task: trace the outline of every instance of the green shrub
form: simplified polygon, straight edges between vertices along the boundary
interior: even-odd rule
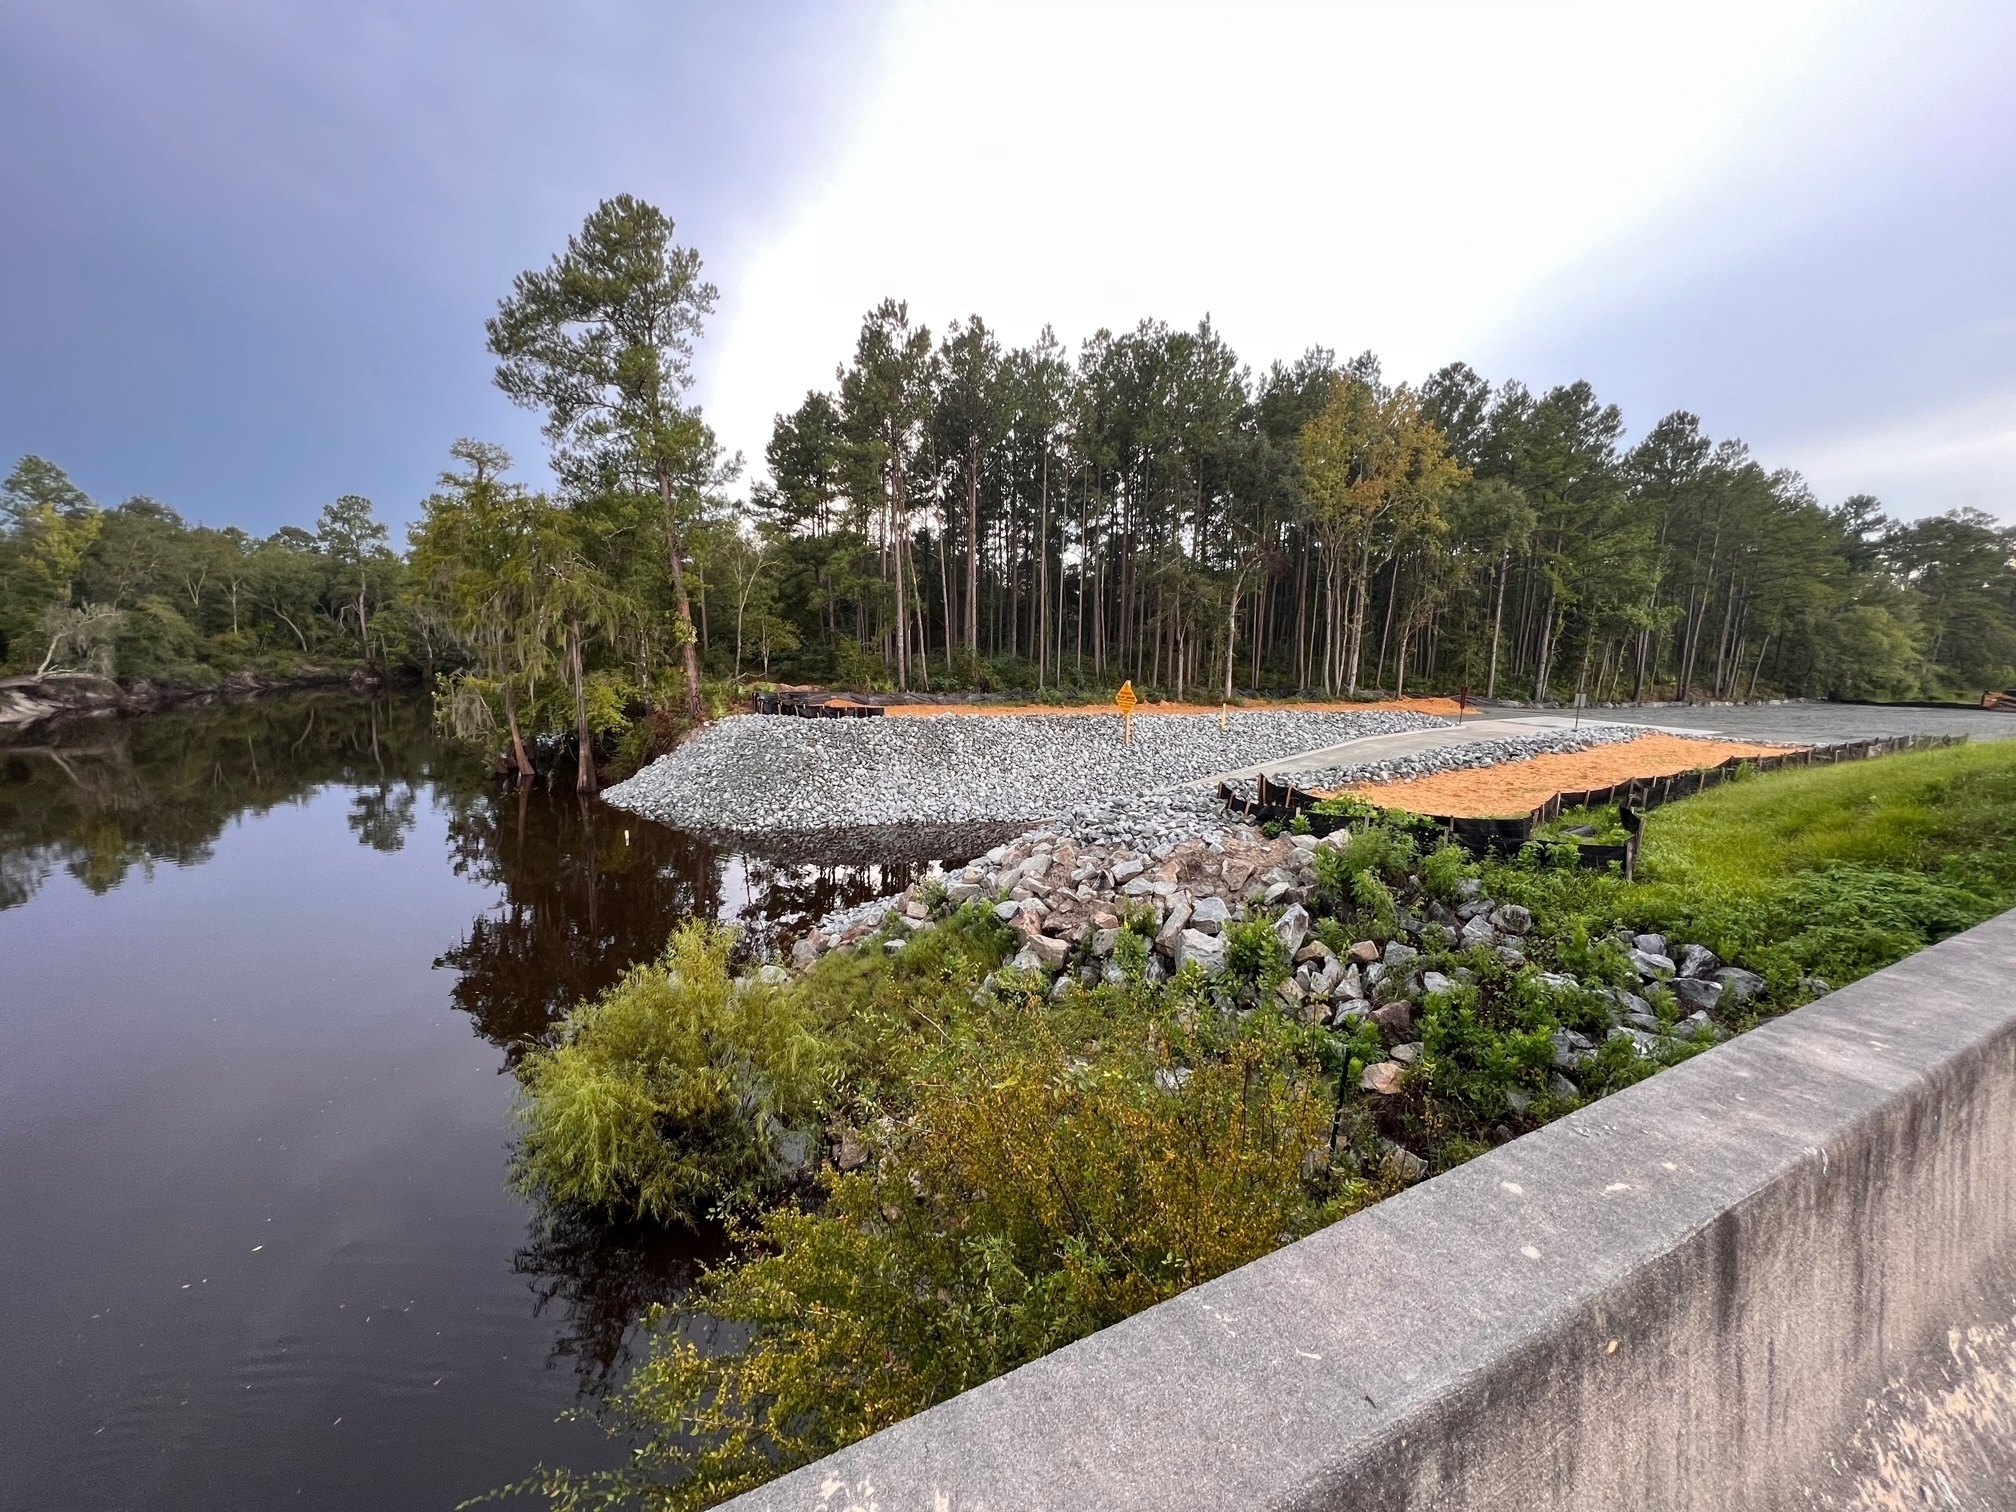
[[[810,1127],[819,1113],[827,1062],[799,994],[729,977],[730,933],[696,922],[679,928],[659,962],[634,968],[617,985],[566,1017],[554,1045],[525,1055],[516,1071],[525,1093],[516,1175],[520,1187],[562,1207],[580,1206],[688,1222],[775,1188],[786,1172],[780,1135]]]
[[[1262,916],[1227,925],[1226,969],[1237,979],[1269,991],[1287,977],[1291,968],[1287,955],[1273,929],[1271,922]]]
[[[1382,1195],[1382,1184],[1321,1160],[1333,1121],[1330,1085],[1294,1028],[1263,1012],[1223,1028],[1215,1019],[1138,1016],[1128,997],[1108,998],[1107,1033],[1090,1046],[1041,1010],[1004,1012],[952,1035],[920,1070],[924,1095],[914,1113],[881,1140],[868,1170],[828,1178],[820,1208],[785,1207],[766,1214],[745,1234],[750,1259],[715,1272],[688,1308],[655,1316],[648,1358],[614,1402],[614,1427],[636,1435],[630,1469],[597,1475],[554,1472],[529,1483],[564,1510],[609,1506],[628,1494],[661,1509],[705,1508],[1249,1260]],[[730,1323],[743,1342],[703,1347],[696,1330],[706,1319]]]
[[[1477,873],[1465,850],[1451,842],[1444,842],[1426,856],[1420,865],[1420,881],[1424,894],[1434,900],[1452,904],[1459,900],[1462,883]]]

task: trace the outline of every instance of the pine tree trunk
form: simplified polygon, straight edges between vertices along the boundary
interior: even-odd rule
[[[965,523],[966,535],[965,628],[965,648],[976,655],[978,651],[978,598],[979,564],[977,500],[977,438],[969,438],[966,473]]]
[[[1049,644],[1049,583],[1047,458],[1047,445],[1041,455],[1039,494],[1040,498],[1037,540],[1037,577],[1036,590],[1037,608],[1034,616],[1033,633],[1039,692],[1044,688]]]
[[[1540,641],[1534,697],[1536,703],[1544,702],[1553,650],[1555,603],[1555,591],[1551,587],[1540,625]]]
[[[1487,699],[1495,698],[1495,687],[1499,657],[1505,594],[1509,572],[1509,550],[1502,555],[1499,570],[1485,695]]]
[[[687,688],[687,712],[690,719],[699,720],[702,713],[701,677],[697,637],[683,571],[681,540],[677,524],[670,471],[661,464],[656,475],[660,494],[665,509],[668,561],[674,589],[677,623]]]

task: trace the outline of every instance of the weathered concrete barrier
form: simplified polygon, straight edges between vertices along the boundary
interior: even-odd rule
[[[2016,913],[2010,913],[1252,1264],[785,1477],[730,1506],[832,1512],[1169,1512],[1173,1509],[1757,1509],[1801,1506],[1887,1382],[1944,1348],[1950,1324],[2016,1275]]]

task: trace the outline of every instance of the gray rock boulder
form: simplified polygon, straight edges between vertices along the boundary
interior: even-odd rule
[[[1532,917],[1530,911],[1521,905],[1507,903],[1493,910],[1489,917],[1492,925],[1497,929],[1510,934],[1526,935],[1532,929]]]
[[[1193,907],[1188,927],[1191,931],[1214,935],[1219,934],[1231,916],[1229,907],[1222,898],[1207,896],[1197,900]]]
[[[1634,937],[1633,944],[1635,948],[1649,955],[1669,956],[1667,938],[1657,933],[1644,933]]]
[[[1643,1029],[1629,1026],[1619,1026],[1611,1029],[1608,1039],[1627,1039],[1641,1058],[1652,1058],[1659,1048],[1659,1037]]]
[[[1620,989],[1608,989],[1608,996],[1623,1014],[1651,1014],[1653,1011],[1649,1002],[1643,996]]]
[[[1725,991],[1722,983],[1684,974],[1674,978],[1667,984],[1683,1011],[1691,1014],[1713,1012]]]
[[[1401,1181],[1410,1183],[1419,1180],[1426,1175],[1428,1168],[1425,1160],[1395,1143],[1381,1140],[1382,1152],[1391,1168]]]
[[[1175,959],[1177,968],[1194,963],[1207,975],[1214,976],[1221,974],[1226,966],[1226,942],[1222,936],[1214,933],[1208,934],[1193,928],[1184,930],[1179,938]]]
[[[1299,902],[1286,909],[1274,923],[1273,931],[1285,954],[1292,959],[1301,948],[1310,927],[1310,918],[1306,910]]]
[[[1682,948],[1676,960],[1677,972],[1681,977],[1700,979],[1710,978],[1721,965],[1719,957],[1706,947],[1698,944],[1689,944]]]
[[[1727,1000],[1736,1004],[1743,1004],[1754,1000],[1762,991],[1765,985],[1764,979],[1756,973],[1738,967],[1723,967],[1715,972],[1714,978],[1722,987]]]
[[[1390,1003],[1373,1011],[1370,1018],[1379,1025],[1389,1042],[1402,1042],[1412,1035],[1414,1024],[1414,1008],[1412,1003],[1403,1000]]]
[[[1642,980],[1650,981],[1672,976],[1675,964],[1666,955],[1634,947],[1629,954],[1630,963]],[[1640,936],[1641,939],[1657,937]]]
[[[1574,1069],[1587,1061],[1593,1052],[1593,1042],[1577,1031],[1563,1029],[1555,1031],[1552,1037],[1553,1051],[1553,1064],[1558,1070]]]

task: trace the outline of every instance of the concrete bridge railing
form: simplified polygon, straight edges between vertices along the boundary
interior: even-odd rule
[[[1169,1512],[1173,1509],[1755,1509],[1839,1505],[1840,1457],[1890,1383],[1944,1354],[1959,1321],[2016,1308],[2016,916],[2009,913],[1317,1234],[731,1502],[746,1512]],[[1989,1479],[2016,1472],[2015,1390],[2007,1380],[1919,1432],[1918,1449]],[[2016,1506],[2016,1481],[2001,1481],[2007,1500],[1977,1500],[1928,1471],[1935,1506]]]

